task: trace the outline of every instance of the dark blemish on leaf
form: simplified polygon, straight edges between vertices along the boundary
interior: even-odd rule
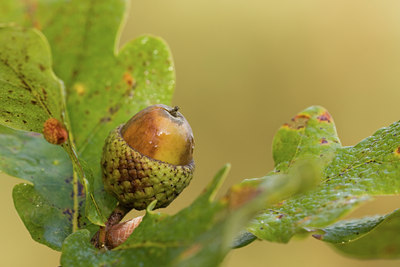
[[[63,210],[63,214],[68,216],[68,220],[71,221],[72,221],[72,218],[74,211],[68,208]]]
[[[73,177],[71,176],[69,177],[64,180],[66,184],[67,183],[68,184],[72,181]]]
[[[286,123],[282,126],[288,128],[292,129],[297,130],[304,128],[307,125],[308,121],[310,118],[310,116],[306,114],[300,114],[291,119],[291,122],[287,123]]]
[[[39,68],[42,72],[45,71],[46,68],[44,68],[46,67],[41,64],[37,65],[39,66]]]
[[[12,90],[8,90],[8,94],[9,92],[10,94],[14,92]]]
[[[112,120],[111,119],[110,117],[104,117],[100,119],[101,124],[102,123],[106,123]]]
[[[81,182],[79,180],[78,183],[78,196],[84,196],[85,194],[84,188]]]
[[[284,215],[282,214],[279,215],[275,218],[279,219],[282,219]]]
[[[25,62],[28,62],[29,60],[29,56],[27,55],[26,54],[24,60],[25,58]]]
[[[33,100],[31,100],[31,103],[34,105],[38,104],[37,103],[37,101]]]
[[[76,70],[75,69],[72,73],[72,78],[74,78],[78,75],[78,71]]]
[[[6,119],[5,122],[7,123],[8,122],[12,122],[10,120]]]
[[[317,118],[319,122],[325,122],[330,123],[331,121],[331,115],[326,111],[319,116]]]
[[[84,111],[86,115],[89,115],[90,113],[90,111],[88,110],[86,110]]]
[[[328,142],[325,137],[321,139],[320,140],[320,144],[327,144]]]
[[[47,91],[43,88],[41,88],[42,93],[44,96],[44,100],[47,100]]]
[[[111,115],[115,114],[119,109],[119,106],[117,105],[113,107],[110,107],[108,110],[108,111],[110,114]]]
[[[22,120],[25,125],[27,122],[26,120]]]

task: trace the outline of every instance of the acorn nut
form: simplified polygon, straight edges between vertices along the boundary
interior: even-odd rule
[[[192,179],[195,165],[193,159],[194,140],[191,127],[182,114],[178,111],[178,107],[172,108],[165,105],[152,105],[135,114],[126,124],[119,126],[110,133],[105,142],[101,163],[103,175],[103,182],[106,190],[116,196],[119,201],[119,205],[129,209],[134,208],[138,210],[145,209],[153,200],[158,199],[155,208],[166,207],[179,195]]]

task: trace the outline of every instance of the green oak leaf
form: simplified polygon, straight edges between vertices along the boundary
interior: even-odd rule
[[[400,193],[400,123],[396,122],[388,127],[380,129],[372,136],[351,147],[341,147],[337,137],[332,118],[326,110],[321,107],[312,107],[305,110],[295,117],[290,124],[283,125],[274,139],[274,149],[273,153],[277,168],[271,173],[290,173],[296,164],[306,159],[321,162],[322,178],[317,187],[303,194],[289,198],[274,206],[266,209],[253,220],[247,228],[249,232],[261,239],[286,243],[295,235],[315,230],[333,223],[363,202],[375,195],[396,194]],[[259,181],[268,180],[270,176],[266,176]]]
[[[333,157],[337,148],[341,146],[332,117],[323,107],[317,106],[312,106],[293,117],[289,123],[285,123],[278,131],[274,137],[273,142],[273,158],[275,162],[275,171],[286,171],[298,160],[315,158],[321,161],[321,164],[327,164]]]
[[[89,190],[93,200],[88,207],[87,215],[95,224],[102,224],[105,218],[115,206],[116,200],[104,191],[101,179],[100,160],[104,140],[109,132],[118,125],[125,122],[138,111],[149,105],[159,103],[170,104],[175,83],[174,65],[168,46],[159,38],[151,36],[142,36],[126,44],[118,51],[119,34],[127,14],[128,0],[114,0],[97,2],[91,0],[53,1],[37,0],[39,1],[5,0],[0,5],[1,21],[12,21],[21,25],[39,28],[48,39],[53,53],[54,67],[55,73],[65,82],[67,94],[67,109],[71,124],[72,136],[77,149],[76,153],[80,160],[87,162],[87,169],[91,170],[92,178],[81,178],[88,182],[84,186]],[[72,157],[74,152],[68,151]],[[86,174],[82,171],[80,177]]]
[[[400,239],[397,234],[400,228],[400,210],[396,210],[389,214],[381,216],[366,217],[364,218],[341,221],[322,229],[322,233],[313,235],[315,237],[323,241],[330,242],[339,251],[348,256],[366,259],[379,259],[383,258],[388,259],[400,258]]]
[[[0,123],[9,127],[16,129],[39,132],[42,132],[43,124],[48,118],[53,117],[61,121],[64,106],[63,97],[63,86],[59,79],[56,78],[51,68],[52,64],[50,54],[50,50],[47,42],[43,35],[38,31],[33,29],[24,29],[10,26],[0,25]]]
[[[69,126],[64,110],[65,109],[64,98],[63,85],[55,76],[51,68],[51,57],[49,48],[45,38],[41,33],[33,29],[24,29],[13,26],[0,26],[0,124],[21,130],[35,131],[41,133],[44,123],[48,118],[52,117],[56,118],[64,124],[68,130]],[[91,185],[87,184],[89,174],[82,168],[83,160],[78,159],[74,150],[74,146],[71,141],[71,133],[69,130],[69,137],[67,144],[63,144],[63,147],[70,156],[74,167],[86,189]],[[89,218],[96,222],[103,222],[106,218],[96,209],[88,209],[93,211]],[[87,207],[98,207],[94,201],[92,192],[87,195]],[[73,181],[77,183],[78,177],[74,177]],[[78,200],[76,199],[74,204],[77,205]],[[77,191],[77,186],[75,186],[75,191]]]
[[[110,251],[101,252],[90,243],[90,234],[84,229],[69,236],[64,243],[62,251],[61,264],[65,266],[106,266],[110,265],[127,266],[218,266],[230,249],[235,236],[258,211],[261,207],[275,203],[284,197],[297,192],[302,182],[303,176],[275,175],[267,182],[257,186],[249,185],[242,185],[234,186],[228,195],[218,200],[214,200],[217,190],[226,176],[229,169],[227,165],[218,173],[203,194],[198,197],[190,206],[172,216],[151,211],[155,201],[150,205],[147,212],[139,226],[123,244]]]
[[[54,249],[61,250],[61,246],[65,238],[72,233],[73,225],[76,224],[76,228],[87,228],[91,231],[96,230],[87,220],[84,215],[84,202],[85,198],[83,190],[79,190],[77,199],[78,203],[74,205],[73,175],[71,163],[67,155],[61,147],[52,145],[46,142],[40,134],[18,131],[0,126],[0,169],[10,175],[24,179],[33,184],[20,184],[15,186],[13,192],[13,197],[15,206],[22,220],[29,231],[33,239]]]
[[[95,1],[91,0],[53,1],[38,0],[36,1],[8,0],[4,4],[4,9],[0,8],[0,15],[4,15],[2,21],[13,21],[22,25],[36,27],[43,31],[51,46],[53,54],[55,73],[65,82],[67,93],[67,107],[78,155],[84,159],[93,172],[94,184],[88,184],[88,188],[92,190],[97,202],[96,206],[106,214],[110,214],[117,201],[111,196],[104,192],[101,180],[100,161],[104,140],[109,132],[120,124],[125,122],[138,111],[149,105],[159,103],[170,104],[175,84],[174,66],[169,48],[162,39],[151,36],[142,36],[126,44],[119,50],[119,34],[127,13],[128,1],[124,0]],[[101,224],[101,216],[98,211],[90,209],[87,213],[95,223]],[[7,14],[7,10],[15,10]]]

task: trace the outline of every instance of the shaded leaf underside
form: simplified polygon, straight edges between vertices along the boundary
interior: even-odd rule
[[[72,233],[73,221],[73,215],[76,211],[80,213],[77,223],[79,227],[93,229],[84,216],[84,192],[80,191],[78,196],[79,206],[79,210],[75,210],[73,202],[72,167],[69,159],[61,147],[55,146],[48,143],[38,134],[12,130],[0,125],[0,169],[10,175],[24,179],[34,184],[20,184],[15,187],[13,193],[14,204],[22,220],[29,231],[33,239],[54,249],[60,250],[63,241],[68,235]]]
[[[347,255],[354,257],[366,259],[389,259],[398,258],[400,254],[400,236],[397,234],[400,228],[400,211],[397,210],[389,214],[382,216],[364,217],[366,218],[343,221],[337,223],[322,229],[322,235],[313,235],[317,238],[330,243],[339,251]]]

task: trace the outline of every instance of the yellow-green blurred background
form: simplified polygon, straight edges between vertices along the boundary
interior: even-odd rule
[[[271,153],[271,141],[278,127],[304,108],[317,104],[326,107],[334,117],[339,135],[344,145],[353,145],[378,129],[400,119],[400,1],[364,0],[282,0],[278,1],[266,0],[132,0],[129,18],[122,36],[122,44],[140,34],[149,33],[163,37],[170,45],[176,63],[177,85],[173,104],[179,105],[192,126],[196,141],[195,158],[197,167],[195,179],[176,201],[163,211],[173,213],[189,204],[201,191],[219,168],[228,161],[233,167],[223,191],[233,184],[245,178],[260,177],[273,168]],[[335,252],[322,242],[310,238],[306,240],[294,240],[287,245],[262,242],[256,242],[245,248],[231,252],[224,262],[225,266],[400,266],[400,261],[360,261],[347,258]],[[2,266],[58,266],[60,254],[32,241],[13,206],[11,195],[12,188],[19,180],[0,174],[1,181],[0,198],[2,218],[0,222],[1,232],[0,253]],[[354,217],[370,214],[388,212],[400,206],[399,197],[386,197],[365,205],[350,216]]]

